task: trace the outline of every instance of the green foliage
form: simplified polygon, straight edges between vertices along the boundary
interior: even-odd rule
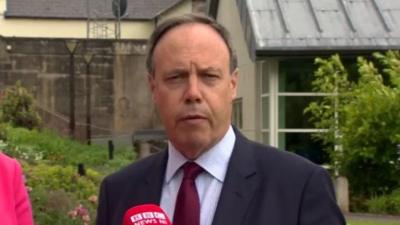
[[[3,123],[0,123],[0,140],[1,140],[5,141],[7,136],[7,128],[8,128],[7,124]]]
[[[15,85],[6,89],[4,96],[2,96],[0,103],[0,122],[5,122],[10,123],[15,126],[29,128],[27,129],[39,128],[41,124],[41,120],[34,106],[34,99],[31,93],[25,88],[20,84],[22,83],[18,81]]]
[[[97,195],[102,175],[96,171],[88,169],[85,176],[78,175],[76,167],[55,165],[50,165],[42,161],[36,164],[23,164],[28,187],[31,190],[29,194],[31,199],[34,213],[35,221],[37,225],[57,224],[62,224],[79,225],[83,224],[81,220],[71,218],[71,213],[77,205],[82,204],[88,212],[88,219],[95,217],[96,206],[95,202],[88,200],[92,197]]]
[[[379,53],[375,53],[374,56],[386,67],[382,70],[389,75],[391,82],[394,86],[395,87],[399,88],[400,86],[400,78],[399,74],[400,68],[400,62],[399,60],[400,56],[400,52],[398,51],[389,51],[384,55],[383,55]]]
[[[358,219],[354,220],[347,220],[347,225],[400,225],[400,222],[394,221],[388,221],[380,219]]]
[[[68,166],[63,167],[59,165],[49,165],[45,163],[40,163],[32,167],[27,168],[25,171],[27,178],[29,186],[34,187],[42,187],[49,190],[63,190],[67,192],[72,193],[79,199],[85,199],[97,193],[98,185],[100,182],[101,177],[99,173],[91,169],[87,169],[86,176],[80,176],[78,175],[76,167]]]
[[[83,224],[78,220],[72,220],[69,213],[77,204],[83,204],[89,212],[89,218],[94,218],[96,207],[96,205],[88,200],[92,196],[96,196],[98,191],[98,187],[100,183],[100,174],[97,172],[89,169],[86,176],[78,176],[76,169],[71,166],[64,167],[57,165],[48,165],[44,163],[39,163],[38,165],[32,166],[25,166],[24,169],[27,181],[27,185],[31,188],[30,194],[35,216],[36,224],[72,224]]]
[[[29,193],[32,203],[36,225],[61,224],[71,225],[94,224],[94,220],[96,211],[96,198],[101,179],[106,175],[130,163],[136,158],[133,149],[115,149],[114,160],[108,160],[107,148],[95,145],[89,146],[60,136],[48,130],[31,130],[24,128],[16,128],[10,125],[4,124],[2,126],[5,136],[4,140],[0,140],[0,147],[5,153],[18,159],[22,164],[30,192]],[[86,170],[86,176],[78,176],[77,163],[84,163]]]
[[[383,214],[395,214],[400,215],[400,188],[392,192],[391,194],[379,196],[380,197],[375,197],[367,201],[367,205],[369,210],[369,212]]]
[[[359,80],[351,83],[348,78],[348,73],[341,63],[340,58],[336,55],[328,59],[317,59],[316,62],[319,67],[315,74],[315,80],[313,84],[315,91],[327,93],[322,101],[311,103],[305,112],[310,113],[315,127],[327,131],[317,134],[316,138],[332,145],[336,145],[336,149],[326,149],[331,153],[332,163],[339,172],[349,178],[351,191],[355,195],[368,197],[387,193],[400,185],[400,163],[396,148],[400,141],[400,56],[399,52],[390,51],[385,54],[377,53],[373,55],[383,67],[382,72],[378,70],[372,62],[360,57],[358,59],[358,66]]]
[[[71,218],[71,213],[77,205],[81,205],[85,207],[88,219],[95,217],[96,207],[96,200],[92,200],[97,194],[102,175],[91,169],[87,170],[86,176],[79,176],[76,169],[71,166],[50,165],[43,161],[39,161],[35,164],[30,164],[23,160],[20,160],[23,166],[29,192],[30,199],[32,203],[34,214],[35,224],[40,225],[54,224],[81,225],[83,224],[81,220]]]
[[[8,127],[7,132],[7,141],[8,147],[4,149],[5,152],[12,156],[33,162],[37,160],[46,160],[49,164],[70,165],[76,165],[79,163],[83,163],[87,166],[96,167],[99,165],[102,167],[115,168],[119,165],[124,165],[133,161],[135,156],[131,150],[119,149],[115,150],[117,155],[114,161],[109,161],[108,156],[107,149],[101,146],[93,145],[89,146],[66,138],[61,137],[55,133],[49,130],[44,130],[40,131],[36,130],[30,130],[23,128],[16,128]],[[108,164],[118,164],[113,167]]]
[[[384,85],[382,75],[379,74],[373,64],[363,59],[359,59],[359,63],[360,80],[353,90],[352,102],[343,106],[343,111],[346,116],[342,126],[343,142],[343,147],[346,148],[346,159],[343,164],[345,169],[349,175],[351,175],[355,192],[364,192],[363,194],[369,195],[385,193],[400,185],[400,170],[398,166],[396,145],[400,143],[399,135],[400,133],[400,96],[399,87],[393,87]],[[369,175],[367,176],[360,176],[361,173]]]
[[[330,155],[334,169],[336,170],[340,170],[340,166],[339,162],[341,162],[342,155],[335,151],[333,146],[340,144],[341,142],[339,130],[339,125],[343,120],[339,108],[342,104],[346,104],[348,102],[348,98],[347,94],[350,89],[352,84],[348,81],[348,73],[341,61],[339,55],[333,55],[330,59],[324,59],[318,58],[314,61],[318,68],[314,75],[315,79],[312,83],[313,91],[320,93],[327,93],[328,95],[324,96],[321,101],[315,102],[311,102],[309,106],[305,109],[305,113],[309,113],[313,116],[309,118],[316,128],[325,131],[314,134],[314,136],[322,141],[325,146],[330,146],[325,149]]]
[[[29,193],[33,208],[34,220],[36,225],[60,224],[67,225],[81,225],[83,224],[82,220],[72,218],[71,213],[76,205],[83,204],[88,211],[89,218],[91,222],[90,224],[94,224],[93,221],[95,217],[96,207],[96,203],[85,200],[80,200],[75,197],[73,193],[69,193],[61,189],[57,190],[51,190],[47,189],[42,186],[36,187]]]

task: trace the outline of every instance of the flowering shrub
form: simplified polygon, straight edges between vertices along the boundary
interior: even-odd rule
[[[68,213],[69,216],[74,220],[78,218],[79,219],[83,222],[84,225],[89,225],[89,224],[91,220],[90,215],[88,209],[83,206],[82,204],[78,204],[75,208]]]
[[[112,168],[117,168],[134,160],[135,156],[131,150],[127,151],[124,149],[116,149],[116,159],[109,162],[107,149],[105,147],[94,145],[89,146],[60,136],[54,132],[49,130],[30,130],[23,128],[15,128],[10,126],[6,126],[6,138],[7,148],[3,148],[2,150],[11,156],[18,158],[24,159],[30,162],[34,162],[41,159],[46,160],[49,164],[68,165],[76,165],[79,163],[83,163],[87,166],[95,167],[100,165],[103,166],[110,166]]]
[[[42,187],[34,187],[30,193],[34,214],[35,225],[47,225],[51,224],[72,225],[90,225],[94,224],[92,218],[95,218],[96,204],[93,203],[84,199],[78,200],[74,194],[66,192],[63,190],[48,190]]]
[[[92,219],[95,215],[97,200],[94,196],[97,195],[99,183],[101,178],[99,173],[91,169],[87,170],[86,176],[79,176],[76,169],[71,166],[49,165],[40,161],[37,165],[28,165],[23,162],[24,169],[26,176],[29,193],[32,203],[35,219],[37,225],[58,224],[80,224],[89,225]]]
[[[77,169],[71,166],[50,165],[43,163],[38,164],[30,167],[25,170],[28,182],[28,186],[32,187],[36,187],[41,186],[50,190],[59,190],[61,189],[69,193],[73,193],[78,198],[82,198],[86,199],[90,196],[96,194],[98,190],[98,186],[100,182],[100,174],[92,169],[88,169],[86,172],[86,176],[81,176],[77,173]]]
[[[23,128],[18,128],[3,124],[4,138],[0,138],[0,150],[2,150],[7,154],[19,160],[23,167],[27,183],[29,193],[34,213],[35,225],[48,225],[52,224],[71,225],[93,225],[96,214],[98,190],[102,177],[133,161],[135,157],[133,149],[115,149],[115,156],[113,160],[108,160],[106,148],[101,146],[90,146],[64,138],[52,132],[44,130],[30,130]],[[78,163],[84,163],[85,167],[85,176],[78,175]]]

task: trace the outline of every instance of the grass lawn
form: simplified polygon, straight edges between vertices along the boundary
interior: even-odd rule
[[[392,221],[388,221],[370,220],[360,220],[356,219],[358,220],[349,220],[347,221],[347,225],[400,225],[400,221],[396,222]]]

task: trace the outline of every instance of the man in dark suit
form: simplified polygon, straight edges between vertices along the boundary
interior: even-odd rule
[[[150,39],[147,66],[149,74],[149,82],[154,101],[166,130],[169,141],[167,150],[137,162],[105,178],[101,186],[97,219],[97,225],[120,225],[127,209],[137,205],[151,203],[158,204],[164,209],[175,225],[328,225],[345,224],[344,219],[336,204],[334,192],[330,178],[325,170],[298,156],[250,141],[230,125],[232,102],[236,96],[238,76],[236,57],[227,32],[221,25],[209,18],[190,15],[168,20],[157,27]],[[197,170],[194,176],[191,171]]]

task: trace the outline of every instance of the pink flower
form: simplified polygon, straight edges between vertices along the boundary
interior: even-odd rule
[[[82,220],[85,222],[89,223],[91,220],[89,215],[84,215],[83,217],[82,215]]]
[[[89,225],[90,221],[91,221],[88,209],[83,206],[82,204],[78,204],[75,208],[68,213],[68,214],[72,219],[76,219],[77,217],[81,219],[82,220],[84,225]]]
[[[78,215],[83,216],[88,214],[88,210],[85,208],[80,204],[76,210]]]
[[[76,210],[72,210],[68,212],[68,216],[74,219],[75,219],[77,215],[77,211]]]
[[[89,197],[88,200],[93,203],[96,204],[98,201],[98,197],[95,195],[93,195]]]

